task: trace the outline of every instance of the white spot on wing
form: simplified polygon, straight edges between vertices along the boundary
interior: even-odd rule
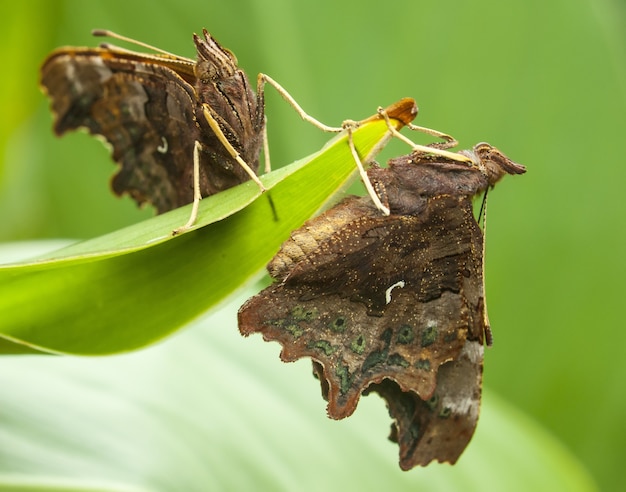
[[[469,395],[459,399],[457,395],[456,398],[444,397],[442,400],[442,407],[450,409],[453,414],[460,415],[468,415],[472,418],[477,418],[479,410],[480,401],[476,399],[471,395]]]
[[[484,353],[484,346],[477,342],[467,342],[464,346],[458,357],[468,356],[466,357],[474,364],[480,363],[483,359]]]
[[[76,75],[76,68],[74,62],[70,62],[65,65],[66,74],[65,74],[67,79],[75,85],[75,89],[78,93],[82,93],[84,90],[83,86],[80,81],[80,80]]]
[[[391,301],[391,293],[393,289],[397,287],[401,288],[405,287],[405,282],[402,280],[395,283],[388,288],[385,292],[385,296],[386,304],[389,304]]]
[[[163,154],[167,153],[168,149],[168,142],[166,138],[162,136],[161,135],[162,144],[159,146],[158,146],[156,150],[160,153]]]
[[[454,395],[443,395],[442,400],[442,407],[450,409],[453,414],[462,415],[467,415],[473,419],[477,419],[480,405],[480,400],[474,395],[475,386],[468,384],[463,390]],[[480,364],[482,360],[484,352],[483,345],[475,341],[467,341],[458,357],[459,359],[466,358],[473,364]]]

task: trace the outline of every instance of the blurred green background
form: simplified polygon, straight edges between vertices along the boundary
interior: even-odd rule
[[[152,210],[138,210],[132,200],[114,198],[106,186],[113,172],[108,150],[91,137],[75,133],[58,141],[52,134],[48,103],[37,89],[38,67],[47,52],[61,45],[94,45],[91,28],[108,28],[182,55],[194,57],[191,34],[205,27],[225,46],[232,50],[252,79],[261,70],[281,82],[311,115],[334,126],[346,118],[360,119],[404,96],[415,97],[421,110],[416,123],[453,134],[464,149],[486,140],[529,168],[525,176],[505,179],[490,196],[486,265],[487,296],[496,345],[485,354],[485,386],[547,428],[585,465],[603,490],[626,490],[623,461],[626,456],[626,333],[620,312],[626,275],[625,201],[626,163],[619,150],[626,127],[626,5],[616,0],[414,1],[383,2],[365,1],[163,1],[107,1],[45,1],[3,5],[0,20],[3,44],[0,133],[0,240],[92,237],[151,216]],[[314,152],[330,137],[304,124],[269,88],[267,106],[272,163],[276,166]],[[393,142],[380,160],[408,151],[400,142]]]

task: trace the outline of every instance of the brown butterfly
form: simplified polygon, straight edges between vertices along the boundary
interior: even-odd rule
[[[238,314],[241,334],[262,333],[265,340],[282,343],[281,359],[286,362],[310,356],[332,419],[340,419],[353,414],[361,394],[376,391],[385,399],[394,422],[390,438],[400,445],[400,467],[405,470],[434,461],[455,463],[473,435],[479,412],[482,374],[483,344],[492,340],[485,305],[483,274],[483,234],[473,213],[472,197],[492,187],[504,174],[522,174],[526,168],[513,162],[489,144],[479,144],[472,150],[457,153],[470,159],[471,164],[418,152],[391,160],[388,168],[372,167],[367,174],[390,215],[383,215],[368,198],[349,197],[293,233],[267,268],[277,282],[246,302]]]
[[[202,196],[211,195],[252,178],[262,187],[256,176],[265,130],[263,93],[255,94],[245,73],[238,68],[235,56],[216,41],[207,31],[203,29],[203,37],[194,35],[197,61],[162,52],[151,55],[126,50],[108,45],[97,48],[68,47],[57,49],[48,56],[41,68],[41,85],[50,98],[55,117],[54,128],[58,135],[80,128],[86,128],[90,133],[103,136],[112,147],[113,159],[122,166],[111,182],[113,190],[118,196],[127,193],[139,204],[152,203],[160,214],[194,201],[194,159],[199,168],[199,190]],[[111,35],[105,31],[93,31],[97,35]]]

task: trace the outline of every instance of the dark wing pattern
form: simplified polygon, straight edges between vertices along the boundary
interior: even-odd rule
[[[393,436],[401,445],[401,467],[408,468],[434,460],[455,462],[472,434],[477,421],[482,367],[482,347],[484,328],[482,270],[482,234],[473,216],[470,199],[451,196],[442,196],[430,200],[420,215],[383,216],[364,198],[349,198],[331,210],[331,217],[348,218],[335,231],[327,234],[319,231],[330,230],[327,217],[323,215],[306,224],[296,235],[310,235],[308,240],[297,236],[297,241],[306,244],[319,243],[288,268],[276,268],[283,280],[248,301],[240,311],[239,321],[242,334],[261,332],[265,339],[279,341],[283,346],[281,360],[290,361],[307,356],[312,358],[328,404],[329,417],[341,419],[355,411],[361,392],[376,391],[385,398],[395,423]],[[465,435],[446,450],[424,444],[434,436],[446,435],[451,439],[457,433]],[[475,367],[458,383],[451,376],[466,366],[470,356]],[[283,266],[282,252],[294,250],[293,239],[285,243],[277,261]],[[475,401],[467,401],[466,394],[477,396]],[[444,388],[460,391],[445,393]]]
[[[250,178],[219,141],[203,116],[203,105],[207,104],[229,141],[256,172],[264,128],[263,101],[255,96],[244,73],[238,69],[233,55],[219,45],[205,31],[205,39],[195,38],[199,62],[165,55],[147,55],[110,48],[62,48],[50,54],[41,68],[41,84],[50,98],[55,118],[54,128],[58,135],[83,127],[93,134],[102,136],[111,145],[113,159],[122,166],[113,179],[112,187],[116,194],[128,193],[138,204],[152,203],[160,214],[193,201],[193,151],[196,140],[203,146],[200,155],[201,191],[204,197],[243,182]]]

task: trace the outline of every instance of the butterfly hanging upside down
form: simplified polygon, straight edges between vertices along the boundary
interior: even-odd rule
[[[294,232],[267,267],[275,283],[245,303],[238,314],[241,334],[261,333],[266,341],[278,341],[283,347],[280,358],[286,362],[310,356],[332,419],[341,419],[355,412],[360,395],[375,391],[385,399],[393,421],[390,439],[400,444],[400,467],[405,470],[434,461],[455,463],[471,439],[477,422],[480,404],[484,342],[492,343],[485,302],[483,275],[483,234],[473,214],[472,197],[492,187],[504,174],[520,174],[526,171],[489,144],[479,144],[471,151],[458,152],[469,164],[418,150],[390,161],[388,168],[372,167],[366,173],[388,216],[367,197],[349,197]]]

